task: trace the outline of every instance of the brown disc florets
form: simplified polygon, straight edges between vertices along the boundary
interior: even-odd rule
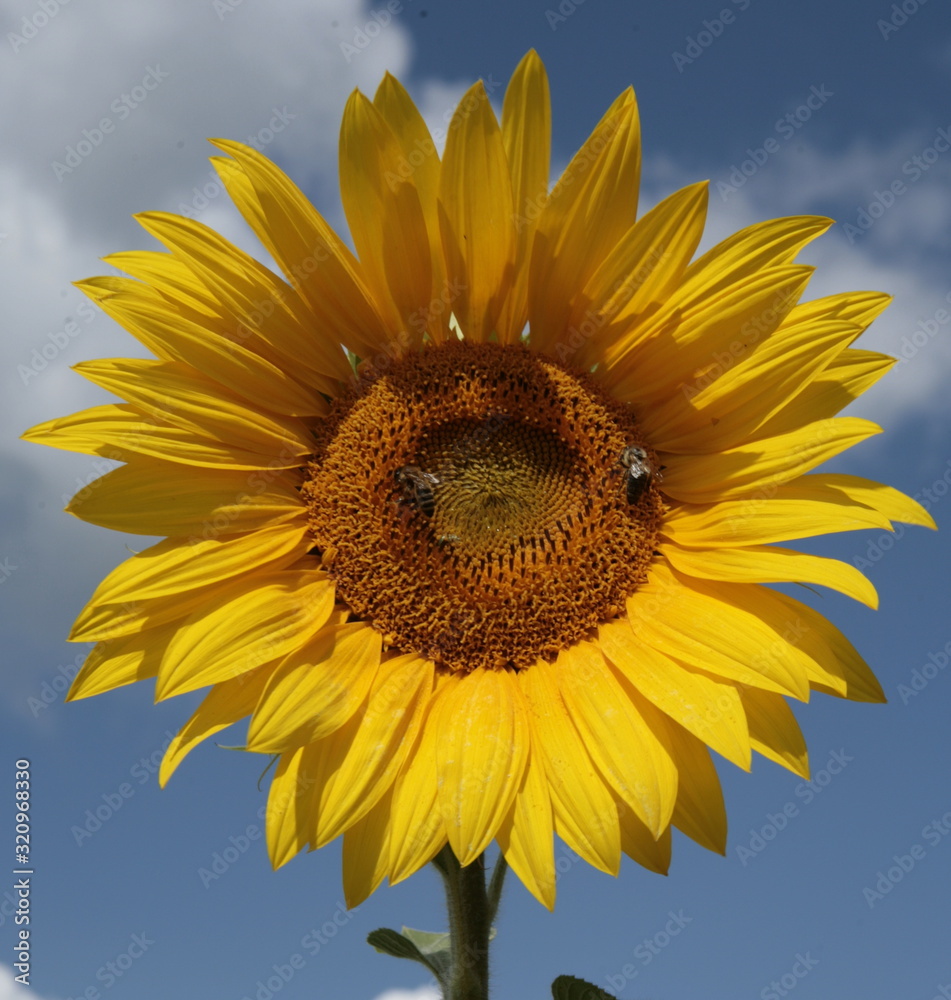
[[[393,363],[385,374],[364,375],[318,429],[316,450],[304,488],[312,534],[337,585],[338,599],[385,635],[387,643],[404,651],[414,650],[451,669],[468,671],[477,667],[528,667],[540,658],[548,659],[624,609],[624,601],[646,578],[664,508],[656,483],[656,458],[640,436],[629,408],[605,395],[594,380],[521,347],[456,341],[425,349]],[[643,458],[632,466],[632,448]]]

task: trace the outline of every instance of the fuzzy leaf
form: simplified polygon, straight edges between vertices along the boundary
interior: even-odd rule
[[[613,996],[584,980],[575,977],[562,975],[556,978],[552,984],[552,993],[554,1000],[617,1000]]]
[[[413,960],[427,967],[442,985],[444,975],[448,972],[450,960],[449,947],[449,933],[443,934],[419,931],[403,927],[403,934],[388,928],[381,928],[369,933],[366,940],[376,951],[396,957]]]

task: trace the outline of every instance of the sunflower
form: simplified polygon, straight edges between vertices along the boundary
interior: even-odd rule
[[[864,702],[885,700],[874,676],[845,636],[811,608],[764,583],[799,582],[830,587],[874,607],[875,589],[854,566],[772,544],[831,532],[933,521],[916,503],[886,485],[812,470],[880,429],[866,420],[835,415],[887,372],[893,359],[851,345],[889,301],[884,293],[851,292],[799,303],[813,269],[792,261],[831,221],[811,215],[753,224],[691,262],[704,226],[707,185],[683,188],[637,219],[641,143],[634,93],[621,93],[551,190],[549,92],[542,61],[531,51],[513,74],[498,123],[482,83],[469,89],[450,120],[443,155],[403,87],[388,74],[372,101],[356,91],[345,106],[340,145],[341,188],[352,252],[284,173],[251,147],[220,140],[214,164],[241,213],[283,273],[283,278],[197,221],[159,212],[138,219],[170,251],[122,253],[106,259],[127,276],[95,277],[78,285],[155,356],[79,363],[79,374],[125,400],[33,427],[27,439],[124,463],[84,489],[66,509],[86,522],[121,531],[169,537],[127,560],[102,581],[70,633],[73,641],[97,641],[69,694],[74,700],[154,677],[157,699],[210,688],[164,756],[162,784],[197,743],[249,716],[246,750],[277,757],[267,809],[267,839],[274,866],[343,835],[343,877],[349,906],[420,869],[448,844],[461,866],[473,863],[494,840],[526,887],[549,908],[555,896],[554,834],[594,867],[616,874],[622,852],[652,871],[667,871],[673,826],[711,851],[725,851],[727,818],[710,749],[745,770],[756,752],[807,777],[807,749],[786,698],[806,701],[811,690]]]

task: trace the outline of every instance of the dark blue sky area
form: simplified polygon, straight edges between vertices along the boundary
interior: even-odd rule
[[[592,116],[630,83],[639,94],[646,139],[688,167],[730,160],[746,144],[768,133],[776,119],[802,102],[813,85],[824,85],[835,94],[836,114],[812,137],[835,150],[859,139],[882,143],[905,128],[927,128],[934,119],[951,125],[951,108],[947,99],[951,7],[929,0],[897,30],[890,24],[896,13],[886,2],[806,0],[792,5],[750,0],[728,2],[628,3],[599,0],[506,4],[437,3],[410,0],[402,16],[415,40],[414,75],[459,78],[493,74],[504,80],[527,48],[535,46],[551,71],[557,147],[572,150],[586,135]]]

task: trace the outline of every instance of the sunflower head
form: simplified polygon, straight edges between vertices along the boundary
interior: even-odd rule
[[[400,358],[383,376],[365,375],[322,424],[302,493],[308,504],[310,531],[319,551],[331,554],[329,567],[340,601],[383,634],[386,646],[417,651],[445,669],[467,673],[480,668],[523,670],[541,659],[553,663],[559,652],[619,613],[625,598],[646,580],[659,532],[664,504],[655,488],[633,496],[622,459],[632,448],[645,456],[630,408],[613,399],[590,377],[570,371],[526,347],[454,340]]]
[[[528,889],[550,907],[555,896],[554,834],[598,869],[616,873],[622,851],[655,872],[668,868],[672,827],[722,853],[727,823],[710,749],[746,769],[753,750],[805,776],[808,755],[786,698],[806,700],[811,690],[864,701],[883,700],[879,684],[852,645],[823,616],[765,584],[788,581],[826,585],[874,606],[874,589],[854,567],[774,544],[829,532],[932,521],[918,505],[885,485],[812,470],[879,429],[838,412],[887,372],[893,360],[851,345],[889,300],[863,291],[800,302],[811,272],[793,259],[830,221],[803,216],[754,224],[693,260],[704,224],[706,185],[688,186],[638,217],[640,135],[633,93],[619,95],[555,185],[549,188],[550,119],[545,68],[530,52],[512,76],[499,122],[480,83],[468,91],[453,115],[442,156],[406,91],[388,75],[371,101],[357,91],[346,104],[340,142],[341,190],[354,253],[279,168],[251,148],[219,140],[215,166],[236,204],[282,272],[279,276],[196,220],[148,212],[140,222],[171,251],[116,254],[108,260],[125,275],[90,279],[79,286],[153,352],[153,359],[86,362],[77,371],[123,399],[27,431],[28,439],[123,462],[72,500],[69,512],[100,526],[168,538],[128,559],[99,585],[70,638],[97,643],[70,691],[73,699],[152,678],[159,698],[207,687],[206,697],[166,752],[162,782],[200,741],[249,716],[247,750],[280,756],[268,803],[268,842],[274,865],[344,835],[344,884],[350,904],[418,869],[448,844],[464,866],[495,840]]]

